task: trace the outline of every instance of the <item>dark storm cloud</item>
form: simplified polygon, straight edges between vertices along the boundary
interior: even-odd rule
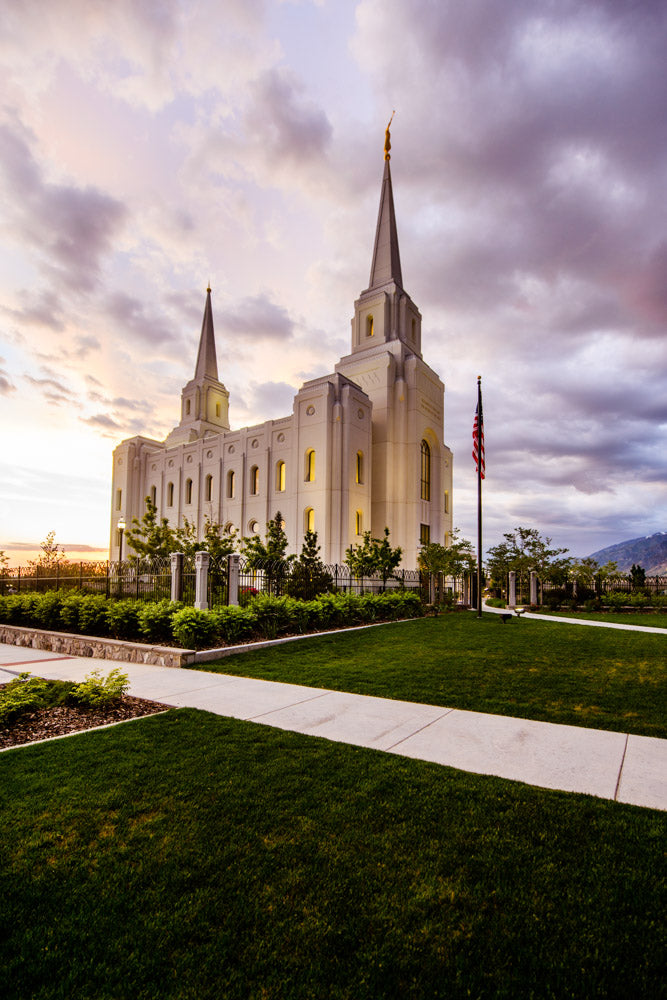
[[[19,239],[32,246],[46,274],[75,291],[91,291],[98,282],[102,258],[112,249],[112,242],[125,218],[126,210],[120,202],[92,187],[81,188],[49,183],[43,176],[30,148],[30,134],[19,124],[6,122],[0,126],[0,166],[3,176],[4,195],[10,232]]]
[[[224,311],[220,314],[221,334],[223,338],[228,334],[237,334],[251,342],[259,340],[287,341],[293,336],[294,324],[286,310],[272,301],[267,294],[260,294],[242,301],[236,308]]]

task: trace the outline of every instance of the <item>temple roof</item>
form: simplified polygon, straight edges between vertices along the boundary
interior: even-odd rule
[[[195,381],[205,375],[218,381],[218,373],[214,331],[211,300],[211,288],[208,287],[197,359],[194,377]]]
[[[393,282],[402,289],[402,276],[389,160],[387,155],[385,162],[375,240],[369,284],[369,290]]]

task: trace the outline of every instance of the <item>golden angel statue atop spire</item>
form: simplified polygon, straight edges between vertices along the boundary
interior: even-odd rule
[[[386,129],[385,133],[384,156],[384,160],[390,160],[390,151],[391,147],[390,136],[390,127],[392,123],[395,114],[395,110],[394,110],[391,117]]]

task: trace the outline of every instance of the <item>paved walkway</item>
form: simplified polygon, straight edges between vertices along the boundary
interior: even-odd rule
[[[667,810],[667,740],[506,717],[193,670],[174,669],[67,656],[29,648],[0,644],[0,683],[7,682],[26,669],[36,676],[79,681],[96,668],[106,675],[113,666],[120,666],[130,679],[130,694],[179,707],[192,707],[235,718],[446,765],[469,772],[493,775],[542,787],[589,794],[646,807]]]
[[[536,620],[574,625],[638,632],[643,632],[667,636],[667,628],[654,627],[634,624],[628,624],[605,622],[601,621],[566,617],[558,615],[547,615],[521,611],[519,617],[514,610],[490,607],[484,604],[484,612]]]

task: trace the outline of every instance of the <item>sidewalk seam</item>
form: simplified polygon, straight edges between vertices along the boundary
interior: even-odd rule
[[[629,738],[629,734],[626,734],[622,757],[619,770],[618,777],[613,798],[614,801],[618,801],[618,795],[620,788],[624,764],[627,750]]]
[[[390,752],[392,751],[406,741],[412,738],[419,733],[420,733],[441,720],[456,710],[457,709],[452,708],[445,711],[441,715],[415,730],[407,736],[399,740],[395,743],[385,749],[385,752]]]

